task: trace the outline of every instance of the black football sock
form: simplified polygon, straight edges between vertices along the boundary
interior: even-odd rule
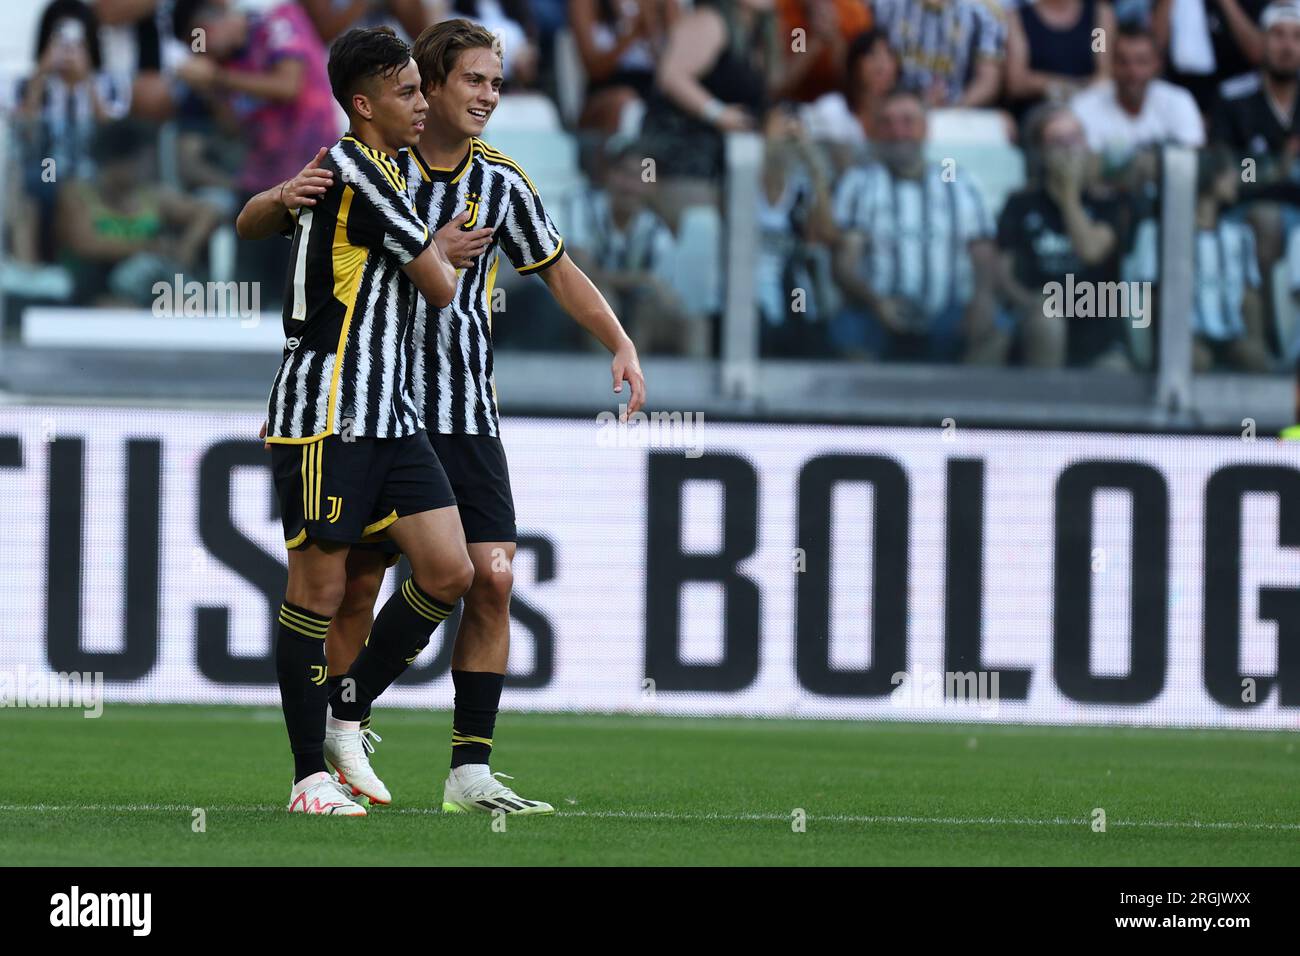
[[[327,684],[331,697],[337,689],[341,687],[343,679],[347,675],[339,674],[340,675],[331,674],[327,680]],[[371,708],[368,704],[360,721],[362,730],[370,729],[371,724]]]
[[[452,769],[468,764],[489,764],[494,728],[505,676],[497,673],[453,670],[452,675],[455,691],[451,759]]]
[[[331,714],[338,720],[361,721],[372,703],[409,666],[428,643],[433,632],[454,608],[424,593],[409,577],[394,593],[379,611],[368,639],[349,671],[343,684],[332,694],[329,702]]]
[[[331,619],[286,602],[280,608],[275,653],[276,669],[285,721],[295,765],[294,781],[298,782],[309,775],[326,770],[323,756],[326,710],[329,697],[328,676],[324,640]]]

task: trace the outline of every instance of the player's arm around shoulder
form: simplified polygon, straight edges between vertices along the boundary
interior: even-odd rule
[[[559,258],[539,274],[559,305],[580,325],[595,336],[613,355],[611,367],[615,393],[622,393],[622,384],[625,380],[630,384],[632,393],[627,404],[627,413],[638,411],[645,403],[646,385],[635,346],[607,301],[590,279],[565,252],[561,252]]]
[[[297,210],[315,205],[333,184],[333,170],[322,165],[328,154],[328,148],[321,147],[315,157],[294,177],[252,197],[241,210],[236,221],[237,234],[243,240],[258,240],[282,233],[293,225]]]

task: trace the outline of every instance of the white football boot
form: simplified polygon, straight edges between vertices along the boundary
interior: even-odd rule
[[[331,778],[327,772],[320,772],[304,778],[293,785],[291,791],[291,801],[288,807],[289,812],[325,815],[352,816],[365,816],[367,812],[365,808],[354,802],[350,797],[349,791]]]
[[[551,814],[556,811],[550,804],[521,798],[496,778],[514,779],[503,773],[492,773],[487,764],[467,764],[451,770],[445,784],[442,811],[451,813],[474,812],[490,813],[500,811],[514,815],[530,815]]]
[[[350,788],[353,796],[366,795],[372,804],[386,805],[392,801],[389,791],[370,766],[365,740],[358,721],[347,721],[339,720],[330,715],[327,719],[324,753],[325,761],[335,769],[342,784]]]

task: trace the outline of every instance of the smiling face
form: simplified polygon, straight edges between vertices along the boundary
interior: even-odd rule
[[[426,93],[433,120],[446,130],[456,132],[462,139],[481,135],[489,118],[499,103],[503,74],[501,58],[491,49],[482,46],[461,51],[444,84],[427,87]]]
[[[424,127],[428,106],[419,88],[420,82],[419,71],[413,59],[408,59],[407,64],[393,73],[372,77],[366,84],[366,91],[355,96],[354,102],[357,112],[368,119],[384,142],[394,147],[411,146],[418,141]]]

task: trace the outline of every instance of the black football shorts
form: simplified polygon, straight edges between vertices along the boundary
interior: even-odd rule
[[[287,548],[293,550],[311,539],[352,544],[385,540],[385,529],[399,518],[457,504],[449,482],[424,430],[401,438],[354,438],[348,442],[336,434],[305,444],[272,444],[272,458],[274,479]]]

